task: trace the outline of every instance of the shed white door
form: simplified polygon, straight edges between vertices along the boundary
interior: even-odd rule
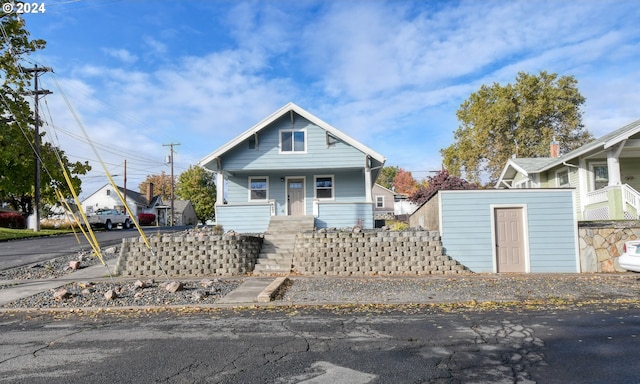
[[[287,193],[288,211],[288,215],[293,216],[303,216],[305,211],[304,210],[304,179],[288,179],[287,184]]]
[[[526,272],[525,247],[523,213],[523,208],[495,208],[495,223],[497,267],[497,272],[509,272],[522,273]]]

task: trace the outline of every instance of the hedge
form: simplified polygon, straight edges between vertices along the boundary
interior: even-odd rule
[[[156,218],[156,214],[146,213],[142,213],[138,214],[138,223],[142,226],[147,225],[151,225],[155,222]]]
[[[0,212],[0,227],[18,229],[22,229],[26,228],[26,221],[24,217],[20,213],[12,212]]]

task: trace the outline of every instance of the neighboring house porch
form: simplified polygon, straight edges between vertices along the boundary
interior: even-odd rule
[[[508,161],[497,183],[497,188],[573,188],[577,189],[575,205],[578,220],[621,220],[638,219],[640,215],[640,165],[640,119],[562,156],[543,158],[515,158]],[[556,144],[552,143],[551,154],[557,154]]]

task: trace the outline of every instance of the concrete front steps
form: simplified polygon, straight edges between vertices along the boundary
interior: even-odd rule
[[[305,231],[310,231],[314,229],[314,216],[272,216],[267,230],[264,235],[263,243],[260,254],[255,266],[253,275],[278,275],[289,274],[292,268],[293,252],[295,244],[296,234]]]

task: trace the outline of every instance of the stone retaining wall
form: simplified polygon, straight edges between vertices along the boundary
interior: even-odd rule
[[[579,236],[580,259],[581,265],[581,272],[621,272],[626,271],[618,266],[617,258],[623,253],[623,246],[626,241],[640,239],[640,224],[636,221],[628,222],[626,221],[622,222],[580,222],[578,230]]]
[[[435,231],[409,231],[393,232],[389,231],[345,232],[318,231],[297,234],[293,262],[294,272],[306,275],[361,275],[414,275],[471,273],[465,267],[444,254],[439,233]]]
[[[232,234],[218,235],[203,233],[184,234],[156,236],[149,238],[150,245],[156,254],[155,258],[146,246],[142,238],[124,239],[116,266],[115,273],[122,276],[148,277],[165,276],[159,266],[171,277],[226,276],[231,276],[245,274],[252,271],[259,255],[262,244],[262,237]]]

